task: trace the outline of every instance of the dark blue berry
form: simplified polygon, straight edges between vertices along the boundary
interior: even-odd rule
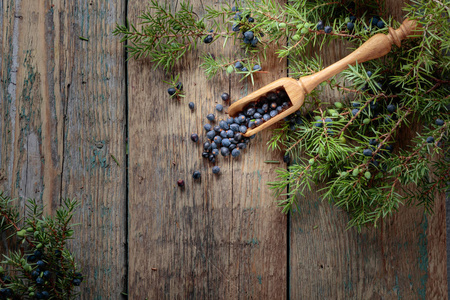
[[[214,139],[214,143],[219,144],[221,143],[222,139],[223,138],[219,136],[215,136]]]
[[[324,29],[325,33],[329,34],[330,33],[332,32],[332,27],[328,26],[325,26]]]
[[[323,30],[324,29],[324,25],[323,21],[320,20],[317,24],[317,30]]]
[[[360,107],[360,103],[358,102],[352,102],[352,106],[356,108],[359,107]]]
[[[176,89],[172,87],[168,89],[168,94],[171,96],[175,94],[176,93]]]
[[[256,127],[255,121],[250,121],[248,124],[248,128],[252,129]]]
[[[46,278],[49,278],[51,276],[51,272],[47,270],[43,272],[43,276]]]
[[[213,114],[209,114],[205,117],[210,121],[214,121],[215,119],[215,115]]]
[[[353,116],[355,116],[359,111],[360,110],[356,108],[351,111]]]
[[[240,30],[240,24],[236,24],[232,26],[232,31],[237,32],[241,31]]]
[[[241,125],[239,128],[239,129],[241,133],[246,133],[247,131],[247,127],[245,125]]]
[[[217,174],[220,173],[220,167],[216,166],[215,165],[212,169],[213,174]]]
[[[180,82],[178,82],[176,86],[176,90],[177,89],[180,91],[182,91],[183,87],[183,84]]]
[[[231,153],[232,156],[235,157],[239,156],[240,154],[240,150],[238,149],[233,149]]]
[[[231,118],[228,118],[226,122],[230,125],[234,123],[234,118],[230,117]]]
[[[325,122],[330,123],[332,122],[332,119],[330,118],[325,118]]]
[[[243,64],[239,61],[237,62],[236,62],[234,66],[235,66],[236,69],[240,69],[243,68]]]
[[[223,110],[223,105],[219,104],[216,105],[216,110],[220,112],[224,111]]]
[[[426,142],[429,143],[434,143],[435,139],[434,141],[434,137],[430,136],[428,138],[427,136]]]
[[[36,250],[34,253],[34,256],[39,259],[40,258],[42,257],[42,252],[40,250]]]
[[[373,26],[377,26],[377,24],[379,21],[380,20],[376,17],[374,17],[371,19],[371,23]]]
[[[239,149],[245,149],[246,148],[246,144],[244,143],[238,143],[237,146]]]
[[[274,110],[270,111],[270,116],[271,118],[275,117],[278,113],[278,111],[277,110]]]
[[[228,156],[230,153],[229,149],[225,147],[222,147],[220,151],[222,156]]]
[[[227,131],[224,130],[220,132],[220,136],[223,138],[227,138]]]
[[[32,255],[30,255],[27,257],[27,261],[30,262],[34,262],[36,260],[36,256]]]
[[[238,21],[242,20],[242,13],[236,13],[234,17],[234,20],[240,20]]]
[[[227,130],[226,133],[228,138],[232,138],[234,135],[234,131],[230,130]]]
[[[217,126],[214,126],[213,130],[217,133],[220,133],[221,131],[221,129],[219,125],[215,125]]]
[[[318,121],[314,122],[314,126],[317,127],[322,127],[323,125],[323,124],[322,120],[316,120]]]
[[[439,126],[443,126],[445,122],[441,119],[436,119],[435,124]]]
[[[232,9],[233,12],[235,12],[239,11],[239,8],[235,6],[233,6]]]
[[[241,70],[241,71],[246,72],[249,70],[245,67],[244,66]]]
[[[285,163],[289,164],[290,160],[290,158],[289,154],[285,154],[287,155],[284,155],[283,160]]]
[[[354,16],[350,16],[349,18],[351,22],[355,22],[356,21],[356,17]]]
[[[240,133],[236,133],[233,138],[234,138],[234,140],[238,142],[241,141],[242,137],[242,134]]]
[[[200,171],[194,171],[192,177],[193,175],[193,179],[200,179],[201,178],[201,174]]]
[[[390,113],[394,113],[396,110],[396,106],[392,104],[389,104],[387,107],[387,111]]]
[[[193,142],[197,142],[199,138],[198,135],[199,134],[194,133],[191,135],[191,139]]]
[[[209,161],[212,163],[216,162],[215,161],[215,157],[212,153],[209,157]]]
[[[351,31],[354,29],[354,23],[350,22],[348,22],[347,24],[347,28],[350,32]]]
[[[238,132],[239,130],[239,125],[234,123],[230,125],[230,129],[234,132]]]
[[[212,142],[211,145],[211,149],[215,149],[218,148],[216,143],[214,142]]]
[[[189,109],[193,110],[195,108],[195,104],[192,102],[191,102],[188,104],[189,108]]]
[[[270,116],[269,114],[264,114],[263,117],[264,121],[269,121],[271,117]]]
[[[251,46],[256,47],[258,42],[258,40],[255,36],[251,41],[250,44],[251,42]],[[253,69],[257,71],[261,70],[261,67],[259,67],[259,65],[255,65]],[[260,68],[256,68],[257,66]]]
[[[72,282],[74,286],[80,286],[81,284],[81,280],[77,278],[75,280],[74,278]],[[197,170],[196,172],[198,172]],[[195,172],[194,173],[195,175]]]
[[[203,144],[204,150],[208,151],[209,149],[210,151],[211,146],[210,142],[206,142]]]
[[[223,93],[221,96],[222,100],[224,101],[228,101],[230,98],[228,93]]]
[[[377,140],[375,139],[370,139],[369,142],[370,145],[376,145],[377,144]]]
[[[232,144],[227,148],[231,151],[237,147],[236,144]]]
[[[226,121],[222,120],[219,122],[219,124],[220,128],[224,130],[228,130],[229,129],[229,125]]]
[[[38,261],[36,262],[38,263],[36,263],[38,267],[43,268],[45,267],[46,263],[44,261],[40,260]]]
[[[367,76],[370,77],[372,76],[372,72],[371,71],[367,71]]]
[[[255,108],[250,108],[246,111],[246,115],[250,117],[252,117],[256,112]]]
[[[39,276],[40,272],[36,270],[34,270],[31,272],[31,276],[34,278],[37,278]]]
[[[381,29],[385,27],[385,25],[383,21],[381,20],[379,20],[376,25],[377,27]]]
[[[256,112],[253,116],[253,118],[257,119],[261,119],[262,117],[261,113]]]
[[[228,147],[231,143],[229,139],[228,138],[224,138],[223,140],[222,138],[222,146],[224,147]]]
[[[211,152],[212,155],[217,156],[219,154],[219,150],[217,149],[213,149]]]
[[[287,109],[289,106],[288,102],[283,102],[281,106],[282,106],[283,109]]]
[[[251,40],[249,40],[246,38],[244,38],[243,41],[245,44],[250,44],[251,42]]]
[[[36,283],[39,285],[43,285],[44,283],[45,282],[43,278],[39,277],[36,278]]]
[[[280,106],[277,106],[276,111],[278,112],[280,112],[284,109]]]
[[[46,291],[42,291],[43,300],[44,299],[48,299],[50,296],[48,292]]]
[[[42,293],[43,292],[37,291],[35,294],[36,298],[39,299],[44,299]]]
[[[205,37],[203,41],[205,44],[211,43],[213,41],[213,37],[210,35],[209,35]]]
[[[241,115],[242,116],[237,116],[239,117],[235,119],[236,122],[237,120],[239,124],[243,124],[241,123],[245,122],[246,119],[245,116]]]
[[[247,32],[243,32],[245,33],[243,34],[246,39],[251,40],[253,39],[254,35],[255,34],[251,31],[245,31]]]
[[[363,155],[366,156],[372,156],[372,150],[370,149],[364,149],[363,151]]]
[[[263,112],[267,112],[269,108],[269,106],[266,102],[265,104],[263,104],[261,108],[263,111]]]
[[[260,71],[261,70],[261,66],[259,65],[254,65],[253,70],[256,71]]]
[[[253,23],[254,22],[254,18],[250,17],[246,20],[248,20],[248,22]]]
[[[206,131],[210,131],[212,129],[212,125],[210,124],[206,124],[203,126]]]
[[[212,130],[208,132],[207,133],[206,135],[208,139],[213,140],[216,134],[216,132]]]

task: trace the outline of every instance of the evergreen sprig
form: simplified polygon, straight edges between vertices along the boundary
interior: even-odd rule
[[[76,200],[64,199],[62,207],[56,210],[56,216],[48,217],[43,215],[43,207],[38,205],[34,199],[27,200],[25,216],[21,218],[13,200],[0,192],[0,234],[7,234],[10,240],[8,253],[3,254],[3,259],[0,263],[0,299],[75,299],[78,295],[74,288],[80,285],[83,279],[73,256],[67,248],[67,241],[72,238],[74,232],[73,227],[77,224],[71,224],[72,217],[75,209],[78,205]]]
[[[450,163],[448,141],[450,98],[450,55],[449,6],[443,1],[412,0],[404,9],[408,17],[417,20],[421,27],[421,32],[416,38],[402,41],[402,47],[393,46],[392,51],[383,58],[352,66],[335,78],[326,81],[308,95],[302,108],[273,131],[268,145],[271,150],[277,149],[286,151],[286,161],[290,161],[288,169],[278,169],[276,181],[269,183],[283,212],[287,213],[300,203],[306,192],[311,190],[313,184],[323,183],[322,197],[350,214],[349,226],[360,228],[367,225],[377,225],[380,219],[390,216],[403,205],[419,205],[427,212],[432,212],[435,194],[445,192],[449,178]],[[172,12],[172,7],[159,5],[155,1],[141,17],[143,21],[140,25],[118,26],[114,33],[123,35],[122,41],[129,41],[129,50],[134,58],[149,56],[156,66],[161,65],[168,71],[191,49],[201,42],[206,44],[220,41],[225,46],[230,40],[240,49],[241,57],[217,57],[208,52],[202,55],[202,66],[208,78],[224,72],[253,79],[254,72],[263,72],[268,49],[275,49],[276,56],[289,58],[289,77],[297,78],[322,70],[323,64],[318,52],[333,40],[344,42],[354,50],[376,33],[388,34],[388,25],[397,28],[401,25],[391,18],[383,1],[318,1],[294,0],[284,4],[270,0],[255,1],[245,0],[237,6],[206,7],[202,18],[198,17],[189,5],[182,3],[178,12]],[[321,99],[320,91],[326,88],[336,90],[340,95],[333,105]],[[328,33],[318,26],[318,20],[331,27]],[[251,31],[254,40],[243,39],[243,33]],[[411,136],[411,140],[405,141],[404,136]],[[262,71],[252,66],[261,65]]]

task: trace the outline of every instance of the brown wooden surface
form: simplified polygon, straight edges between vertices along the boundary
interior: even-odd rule
[[[85,275],[83,290],[84,298],[114,299],[125,289],[125,235],[126,231],[125,172],[125,77],[124,50],[112,33],[116,22],[124,22],[125,1],[106,2],[102,0],[82,1],[2,1],[1,88],[1,177],[0,188],[11,196],[20,198],[22,207],[26,198],[31,197],[46,205],[46,212],[53,213],[65,197],[77,198],[81,205],[73,222],[81,223],[76,232],[76,241],[71,245]],[[119,167],[110,156],[116,156]],[[89,41],[80,40],[79,36],[87,37]]]
[[[168,98],[164,81],[170,78],[160,70],[153,71],[148,60],[130,61],[126,77],[123,45],[111,34],[116,22],[123,23],[126,17],[133,21],[147,6],[146,2],[135,0],[110,1],[2,0],[0,4],[0,150],[0,190],[18,199],[23,208],[26,197],[32,197],[46,205],[49,214],[59,206],[61,197],[76,197],[82,202],[75,221],[80,223],[72,247],[84,270],[85,280],[81,288],[83,299],[120,299],[125,291],[131,299],[191,298],[205,299],[447,299],[445,212],[444,197],[436,195],[435,215],[426,217],[416,208],[402,209],[399,214],[385,222],[379,230],[345,230],[348,217],[312,193],[301,200],[300,210],[288,218],[280,213],[265,183],[275,178],[274,170],[285,165],[264,164],[265,160],[282,160],[281,152],[267,152],[268,132],[260,133],[238,159],[219,159],[221,176],[213,176],[210,165],[201,158],[201,148],[188,138],[195,131],[203,137],[206,114],[213,112],[220,118],[227,114],[214,112],[215,103],[222,103],[220,93],[228,91],[234,101],[286,74],[288,62],[272,58],[261,66],[270,73],[256,75],[256,86],[235,76],[222,75],[208,82],[200,66],[199,54],[204,51],[236,57],[240,55],[231,44],[224,49],[220,42],[204,45],[184,59],[174,72],[180,74],[187,96],[179,102]],[[322,52],[327,66],[349,53],[344,44],[334,43]],[[401,20],[400,1],[389,0],[388,9],[397,20]],[[191,2],[200,16],[204,11],[203,5],[218,5],[224,1],[209,3],[196,0]],[[202,182],[192,182],[193,170],[202,171]],[[323,99],[336,100],[337,92],[329,91],[322,94]],[[181,177],[187,186],[181,190],[175,183]],[[187,105],[191,100],[197,105],[192,113]],[[128,165],[126,155],[127,135],[129,139]],[[0,254],[4,252],[6,244],[2,240]],[[169,1],[175,7],[178,1]]]
[[[262,299],[286,296],[286,217],[279,214],[264,182],[274,178],[274,166],[262,163],[268,159],[279,159],[279,153],[266,153],[267,132],[254,140],[239,159],[219,158],[218,163],[222,170],[220,176],[212,175],[210,164],[201,157],[202,146],[193,143],[189,138],[191,133],[198,132],[203,140],[205,117],[208,113],[216,113],[217,119],[226,118],[227,114],[215,112],[215,105],[222,102],[220,95],[224,92],[229,92],[233,100],[239,99],[253,88],[246,81],[239,83],[236,75],[230,78],[223,76],[208,82],[199,66],[199,54],[206,50],[218,56],[223,53],[222,42],[217,42],[210,45],[200,45],[199,49],[184,59],[180,67],[173,72],[180,73],[187,97],[179,101],[169,99],[166,86],[161,80],[168,79],[161,70],[153,71],[150,65],[142,61],[130,61],[129,66],[130,190],[129,199],[130,233],[129,237],[130,257],[129,275],[131,299],[174,297],[187,298],[234,299],[238,297]],[[277,78],[280,72],[285,72],[284,65],[273,58],[266,66],[272,72],[258,83],[258,88]],[[129,17],[132,21],[147,5],[139,1],[130,1]],[[200,16],[204,13],[201,1],[190,1]],[[202,172],[201,182],[193,182],[192,175],[195,169]],[[181,190],[176,184],[178,178],[184,179],[187,185]],[[196,107],[192,113],[187,104],[191,101],[195,103]],[[233,47],[229,46],[225,55],[234,55]]]

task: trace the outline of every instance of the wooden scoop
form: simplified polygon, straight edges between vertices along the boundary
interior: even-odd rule
[[[298,80],[288,77],[279,79],[255,91],[234,103],[229,107],[228,114],[233,117],[243,110],[249,104],[253,102],[257,102],[261,97],[272,91],[284,88],[291,101],[292,106],[274,117],[253,129],[248,129],[244,136],[248,137],[272,125],[298,110],[303,105],[304,101],[305,95],[309,93],[319,84],[346,69],[350,65],[355,65],[356,62],[360,63],[381,57],[390,52],[393,42],[400,48],[402,39],[416,37],[420,33],[416,21],[412,20],[406,19],[396,31],[390,26],[388,35],[379,33],[373,36],[353,52],[344,58],[319,72],[303,77]]]

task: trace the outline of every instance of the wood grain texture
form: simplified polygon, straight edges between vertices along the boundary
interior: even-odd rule
[[[149,62],[144,60],[129,62],[129,88],[130,184],[129,201],[130,223],[129,246],[130,251],[129,270],[130,298],[135,299],[187,299],[233,299],[248,298],[261,299],[286,297],[286,217],[279,213],[264,183],[269,179],[273,179],[273,165],[266,165],[262,162],[267,159],[279,159],[279,153],[266,154],[267,134],[257,137],[237,160],[220,157],[217,164],[221,167],[221,176],[212,175],[210,164],[201,157],[202,146],[193,143],[188,136],[194,132],[204,135],[203,125],[207,114],[212,113],[223,92],[230,92],[233,100],[242,97],[252,88],[246,83],[238,83],[238,78],[222,76],[207,82],[203,69],[199,69],[199,54],[205,50],[217,55],[235,55],[236,49],[230,45],[223,49],[221,41],[208,45],[200,43],[199,49],[187,56],[173,73],[180,73],[186,95],[181,101],[169,99],[163,79],[168,79],[161,70],[153,71]],[[130,1],[129,18],[134,21],[147,6],[140,1]],[[262,67],[272,67],[272,72],[261,84],[274,80],[282,69],[274,60]],[[200,1],[191,1],[195,11],[201,16],[204,10]],[[194,170],[202,171],[202,181],[194,182],[191,176]],[[185,180],[186,186],[181,190],[175,182],[180,178]],[[195,102],[196,108],[192,113],[188,108],[189,101]],[[215,112],[218,118],[225,118],[227,114]],[[175,8],[177,1],[170,1]],[[215,2],[204,5],[219,5]]]
[[[324,186],[316,186],[312,192],[308,193],[300,201],[300,212],[294,212],[291,216],[289,225],[290,249],[290,269],[289,286],[291,299],[448,299],[447,290],[446,255],[445,200],[443,195],[436,195],[435,215],[425,216],[422,209],[402,207],[399,213],[387,220],[377,229],[366,229],[359,233],[354,229],[346,230],[348,215],[326,202],[322,202],[317,191]],[[320,54],[328,66],[351,52],[342,43],[334,43]],[[388,9],[397,21],[402,21],[401,1],[387,1]],[[336,90],[331,91],[327,89],[322,93],[321,98],[333,102],[341,97]],[[402,140],[406,141],[413,137],[403,135]]]
[[[1,107],[2,124],[1,129],[1,189],[13,197],[19,197],[22,206],[26,197],[35,198],[46,207],[46,213],[52,214],[60,204],[61,198],[74,197],[80,201],[81,205],[74,221],[80,223],[72,248],[82,267],[85,280],[82,286],[82,292],[85,298],[117,298],[124,287],[126,213],[125,190],[125,99],[124,52],[123,47],[111,33],[117,22],[124,22],[125,1],[30,1],[2,1],[2,16]],[[115,163],[111,156],[115,156],[121,165]],[[89,41],[80,40],[79,36],[87,37]]]

